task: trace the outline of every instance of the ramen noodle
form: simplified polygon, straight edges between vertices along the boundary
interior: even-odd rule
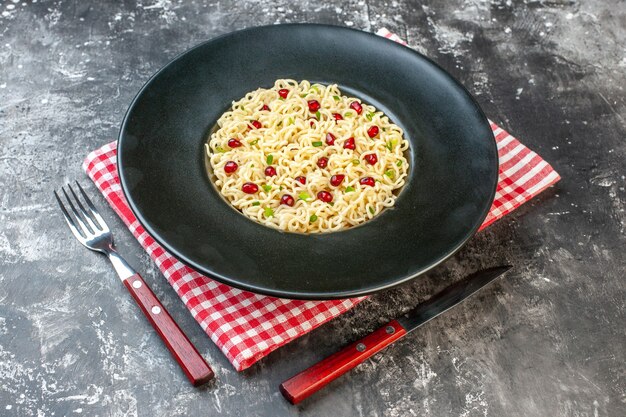
[[[290,232],[315,233],[338,231],[364,223],[394,205],[399,190],[404,185],[409,167],[405,154],[409,146],[401,128],[391,122],[382,112],[358,99],[343,95],[336,85],[323,85],[284,79],[276,81],[273,88],[261,88],[247,94],[221,116],[206,146],[211,174],[217,189],[228,202],[247,217],[264,225]]]

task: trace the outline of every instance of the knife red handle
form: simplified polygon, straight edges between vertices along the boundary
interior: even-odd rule
[[[124,280],[124,284],[146,316],[182,369],[193,386],[200,386],[213,378],[215,374],[191,342],[183,332],[139,274],[136,274]]]
[[[292,404],[297,404],[322,388],[332,381],[344,374],[406,334],[406,330],[395,319],[365,337],[353,343],[336,353],[326,358],[284,382],[280,386],[280,390],[284,397]]]

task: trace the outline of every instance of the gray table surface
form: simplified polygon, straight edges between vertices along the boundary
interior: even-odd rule
[[[192,2],[157,0],[131,2],[3,0],[0,11],[0,416],[169,416],[198,415],[259,416],[409,416],[413,415],[494,416],[626,416],[625,264],[626,86],[626,6],[624,1],[586,2],[574,0],[532,1],[454,1],[363,0],[316,2],[222,1]],[[78,179],[96,194],[80,167],[86,153],[115,138],[127,105],[149,76],[173,57],[200,41],[244,27],[283,22],[323,22],[374,31],[385,26],[446,68],[474,93],[487,114],[552,163],[564,179],[555,187],[475,237],[460,253],[423,279],[377,295],[354,310],[277,351],[245,372],[237,373],[199,327],[155,266],[109,209],[105,215],[115,230],[120,251],[137,267],[218,374],[216,382],[194,390],[120,284],[106,260],[82,248],[69,234],[50,193],[67,181]],[[298,407],[288,405],[276,390],[279,382],[400,313],[472,269],[511,262],[516,269],[476,297],[399,342]]]

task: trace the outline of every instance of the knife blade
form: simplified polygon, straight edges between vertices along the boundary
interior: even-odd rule
[[[465,300],[511,268],[507,265],[481,270],[447,287],[410,311],[403,316],[388,323],[361,339],[317,363],[282,383],[279,388],[284,397],[292,404],[297,404],[386,347],[436,317]]]

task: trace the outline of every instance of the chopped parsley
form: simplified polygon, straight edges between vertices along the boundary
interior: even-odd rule
[[[252,204],[252,206],[260,206],[260,202],[258,201],[254,201]]]
[[[264,216],[268,218],[273,216],[274,214],[274,212],[272,208],[270,207],[266,207],[264,210]]]
[[[266,161],[267,165],[271,165],[273,161],[273,154],[272,156],[271,154],[267,156]]]
[[[300,193],[299,193],[298,197],[300,200],[307,201],[312,198],[311,197],[307,192],[302,192]]]
[[[333,98],[335,101],[340,101],[340,97],[336,95],[334,95]]]
[[[356,191],[355,190],[352,186],[347,186],[345,190],[345,193],[352,192]]]
[[[311,215],[309,220],[311,224],[312,223],[315,222],[318,218],[318,216],[314,214],[312,215]]]
[[[316,142],[312,142],[312,146],[317,147],[318,147],[322,146],[323,142],[319,141],[314,141]]]
[[[263,188],[265,192],[269,192],[272,188],[272,186],[270,185],[263,185],[262,188]]]

